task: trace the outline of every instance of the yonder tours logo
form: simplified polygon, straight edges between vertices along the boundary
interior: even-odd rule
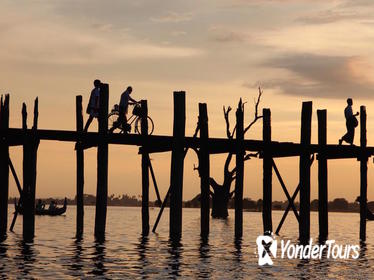
[[[313,244],[313,239],[311,238],[308,244],[304,245],[291,243],[291,240],[281,240],[278,242],[273,234],[269,235],[261,235],[257,237],[256,242],[257,246],[258,262],[259,266],[268,265],[273,265],[273,260],[277,258],[278,244],[280,244],[280,254],[278,254],[278,258],[299,259],[321,259],[322,257],[336,259],[357,259],[359,256],[360,245],[341,245],[336,243],[335,240],[328,240],[323,244]]]

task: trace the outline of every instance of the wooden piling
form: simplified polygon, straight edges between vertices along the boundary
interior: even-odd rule
[[[264,107],[263,112],[263,139],[264,143],[263,160],[263,210],[262,214],[263,218],[263,224],[264,234],[270,234],[272,231],[272,159],[270,147],[271,139],[271,113],[270,109],[265,109]]]
[[[241,238],[243,234],[243,192],[244,170],[244,154],[245,154],[243,142],[244,138],[244,112],[243,106],[241,98],[236,112],[236,169],[235,192],[235,238]]]
[[[170,219],[169,217],[170,225],[169,236],[173,239],[180,239],[182,232],[182,206],[183,184],[184,155],[185,119],[185,91],[174,92],[174,113],[173,136],[171,167],[171,176],[170,210]]]
[[[312,102],[303,102],[302,106],[301,123],[301,138],[300,142],[303,149],[300,155],[299,173],[300,187],[300,211],[299,234],[299,240],[301,244],[308,244],[310,237],[310,163],[310,151],[308,151],[308,147],[311,143],[311,131],[312,109]]]
[[[34,105],[34,113],[32,131],[28,134],[26,130],[27,128],[26,120],[27,122],[27,115],[26,106],[27,105],[23,104],[22,115],[23,123],[23,127],[25,134],[25,140],[23,146],[23,185],[24,183],[23,192],[23,237],[25,241],[30,241],[34,238],[35,232],[35,201],[36,185],[37,163],[37,152],[39,144],[39,140],[37,137],[38,115],[38,98],[36,98]]]
[[[362,150],[360,158],[360,241],[366,241],[366,233],[367,199],[367,165],[368,157],[365,150],[367,145],[367,137],[366,122],[367,118],[366,111],[366,107],[361,105],[360,110],[360,146]]]
[[[0,241],[6,238],[8,218],[8,206],[9,184],[9,167],[8,163],[9,157],[9,145],[7,140],[5,136],[2,136],[0,140]],[[4,101],[1,96],[0,109],[0,129],[9,129],[9,95],[5,95]]]
[[[29,170],[30,164],[30,138],[27,133],[27,108],[25,103],[23,103],[22,110],[22,128],[24,133],[23,154],[23,193],[22,198],[23,196],[22,206],[24,210],[23,219],[23,239],[32,239],[34,235],[34,227],[32,219],[33,219],[29,204],[30,196],[29,192],[30,188],[30,168]]]
[[[318,142],[320,150],[318,154],[318,193],[319,227],[319,240],[322,241],[326,240],[328,235],[328,175],[327,159],[325,153],[326,146],[327,142],[327,110],[317,110],[318,124]]]
[[[107,208],[108,186],[108,144],[107,140],[108,126],[108,111],[109,89],[109,84],[101,84],[100,91],[100,99],[99,122],[99,130],[100,140],[98,144],[97,153],[97,189],[96,200],[95,223],[95,235],[96,239],[100,240],[104,239],[105,235],[106,219]]]
[[[209,182],[210,174],[210,162],[208,146],[208,139],[209,135],[208,130],[208,126],[207,103],[199,103],[199,120],[200,138],[199,161],[199,171],[201,191],[200,203],[201,203],[201,237],[207,237],[209,233],[209,226],[210,204],[209,205],[210,198],[210,186]]]
[[[142,161],[142,235],[149,235],[149,163],[150,165],[149,159],[149,155],[146,148],[148,140],[147,138],[148,132],[148,119],[147,121],[148,113],[147,100],[141,100],[141,134],[143,137]]]
[[[78,238],[82,236],[84,228],[84,185],[84,151],[81,139],[76,145],[76,173],[77,171],[76,178],[76,205],[77,209],[76,220],[76,237]],[[83,125],[82,102],[82,96],[76,96],[76,128],[78,133],[83,133]]]

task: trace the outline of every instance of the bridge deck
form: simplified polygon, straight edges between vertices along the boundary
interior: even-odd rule
[[[103,136],[96,132],[82,133],[75,131],[39,129],[35,131],[29,128],[25,133],[24,129],[10,128],[9,129],[0,131],[0,136],[8,141],[10,146],[22,145],[26,135],[33,136],[41,140],[46,140],[70,142],[76,142],[81,141],[91,146],[95,146],[101,141],[106,140],[109,144],[132,145],[146,148],[148,152],[166,152],[172,150],[173,140],[173,136],[154,135],[150,135],[146,137],[135,134],[118,134],[114,133]],[[287,157],[298,156],[302,153],[324,153],[328,159],[351,158],[358,158],[362,156],[370,156],[374,155],[374,147],[370,147],[362,148],[358,146],[338,145],[329,144],[322,148],[318,144],[313,144],[305,146],[298,143],[273,141],[269,144],[265,145],[262,140],[252,140],[244,139],[243,146],[246,151],[255,152],[261,152],[266,149],[272,151],[272,157]],[[217,138],[208,138],[209,153],[213,154],[235,152],[237,148],[237,143],[236,139]],[[185,147],[192,148],[199,148],[200,142],[200,138],[189,137],[185,137]]]

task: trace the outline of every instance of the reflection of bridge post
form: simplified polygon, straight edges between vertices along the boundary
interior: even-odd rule
[[[184,158],[185,118],[185,92],[181,91],[182,92],[174,92],[174,112],[173,135],[172,146],[171,169],[171,173],[170,184],[171,188],[170,201],[170,229],[169,234],[171,238],[179,239],[181,237],[182,229],[182,202],[183,180]]]
[[[366,113],[366,107],[361,105],[360,110],[360,145],[362,149],[360,156],[360,199],[361,197],[360,206],[360,241],[366,241],[366,233],[367,199],[367,165],[368,157],[366,151],[367,140],[366,121],[367,118]]]
[[[272,159],[271,152],[269,144],[271,143],[271,113],[270,109],[263,109],[263,140],[264,144],[263,155],[263,209],[262,213],[263,219],[263,225],[264,233],[268,233],[272,232]]]
[[[327,159],[325,153],[327,138],[327,128],[326,121],[327,110],[317,110],[318,122],[318,142],[319,146],[318,161],[318,199],[319,221],[319,237],[320,241],[326,240],[328,233],[328,194]]]
[[[310,237],[310,152],[308,149],[311,143],[311,132],[312,110],[312,102],[303,102],[302,106],[301,125],[301,138],[300,142],[302,150],[300,154],[299,172],[300,188],[300,211],[299,234],[299,240],[301,244],[308,244]]]

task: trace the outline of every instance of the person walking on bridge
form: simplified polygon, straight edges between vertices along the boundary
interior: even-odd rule
[[[129,131],[127,122],[127,118],[128,108],[129,104],[134,104],[138,103],[137,101],[130,96],[132,92],[132,88],[133,87],[129,86],[127,88],[121,95],[119,106],[119,115],[117,120],[113,125],[113,126],[109,131],[109,132],[113,132],[118,127],[122,126],[124,133],[126,133]]]
[[[89,127],[91,123],[94,118],[98,118],[99,114],[100,100],[99,102],[100,96],[100,91],[101,81],[97,79],[95,80],[94,81],[94,89],[92,89],[88,105],[86,111],[87,114],[89,114],[89,119],[88,119],[83,131],[87,132]]]
[[[358,121],[355,117],[359,115],[359,113],[353,114],[353,110],[352,108],[353,102],[351,98],[347,98],[347,104],[348,104],[344,111],[344,113],[346,120],[346,125],[347,131],[345,135],[344,134],[340,140],[339,138],[339,144],[340,146],[344,140],[346,142],[353,146],[354,139],[355,129],[358,125]]]

